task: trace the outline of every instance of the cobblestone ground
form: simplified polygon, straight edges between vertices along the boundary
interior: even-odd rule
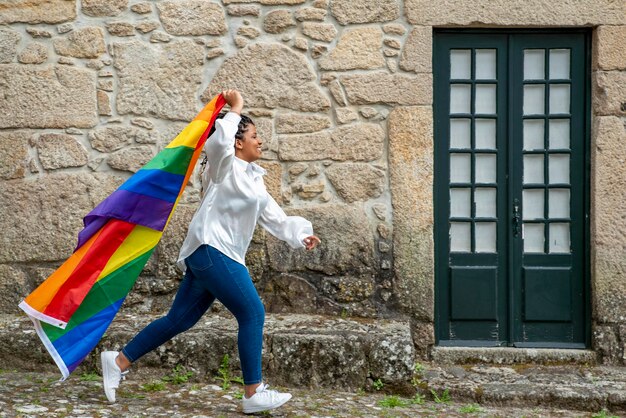
[[[0,371],[0,417],[235,417],[242,416],[240,401],[242,387],[234,382],[226,391],[217,379],[202,380],[188,375],[183,371],[158,375],[153,372],[140,370],[129,376],[118,391],[118,404],[108,404],[104,396],[100,375],[93,373],[76,374],[64,382],[59,382],[57,374],[47,372],[39,373],[11,371]],[[274,412],[258,414],[259,416],[292,417],[524,417],[610,417],[615,416],[605,411],[594,413],[543,408],[517,408],[486,406],[441,399],[436,403],[430,395],[422,400],[378,393],[353,393],[325,390],[313,390],[281,388],[291,392],[295,397],[284,406]]]

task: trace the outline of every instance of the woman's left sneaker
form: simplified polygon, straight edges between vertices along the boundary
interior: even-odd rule
[[[106,351],[101,353],[101,358],[104,392],[109,402],[114,403],[116,400],[116,390],[119,386],[120,381],[124,378],[128,371],[122,372],[118,365],[116,363],[116,359],[119,353],[116,351]]]

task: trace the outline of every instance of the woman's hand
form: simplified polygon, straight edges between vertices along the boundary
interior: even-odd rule
[[[235,113],[240,114],[243,107],[244,101],[242,96],[238,90],[234,89],[228,89],[221,92],[227,104],[230,106],[230,111]]]
[[[304,239],[303,242],[307,250],[311,250],[315,248],[317,245],[321,243],[321,240],[316,236],[312,235]]]

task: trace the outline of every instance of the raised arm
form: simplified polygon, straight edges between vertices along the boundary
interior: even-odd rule
[[[207,166],[204,176],[203,183],[210,180],[215,183],[221,183],[226,175],[231,170],[234,154],[234,143],[240,119],[240,115],[244,102],[240,93],[236,90],[230,90],[222,91],[223,97],[230,106],[230,111],[221,119],[215,120],[215,131],[207,141],[204,147],[205,152],[207,156]]]

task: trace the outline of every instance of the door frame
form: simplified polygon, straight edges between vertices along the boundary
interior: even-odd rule
[[[592,311],[591,300],[591,225],[590,212],[591,190],[591,92],[591,64],[592,28],[537,29],[506,29],[500,28],[490,29],[486,28],[472,29],[433,28],[433,90],[437,92],[437,72],[435,65],[436,44],[438,35],[444,34],[465,35],[513,35],[517,34],[552,35],[583,34],[584,38],[583,52],[584,56],[584,98],[582,123],[584,127],[583,138],[583,182],[583,248],[582,275],[583,273],[584,344],[587,348],[591,346],[591,315]],[[494,346],[493,342],[447,340],[441,339],[441,326],[440,322],[442,305],[442,292],[450,289],[443,289],[441,273],[442,269],[442,241],[448,239],[448,231],[441,231],[440,221],[436,219],[438,213],[441,213],[440,206],[445,199],[436,198],[442,186],[442,177],[438,176],[442,143],[437,140],[437,134],[440,130],[441,121],[437,117],[439,113],[438,101],[433,100],[433,117],[434,133],[433,164],[434,168],[433,191],[434,229],[433,227],[435,273],[434,271],[435,310],[434,314],[435,346]],[[543,344],[539,343],[532,347],[559,348],[581,348],[579,343]],[[509,271],[507,270],[507,287],[506,292],[510,299],[514,280]],[[508,113],[505,117],[510,121]],[[511,245],[507,241],[507,247]],[[514,321],[512,317],[508,321]],[[449,183],[445,182],[446,188]]]

